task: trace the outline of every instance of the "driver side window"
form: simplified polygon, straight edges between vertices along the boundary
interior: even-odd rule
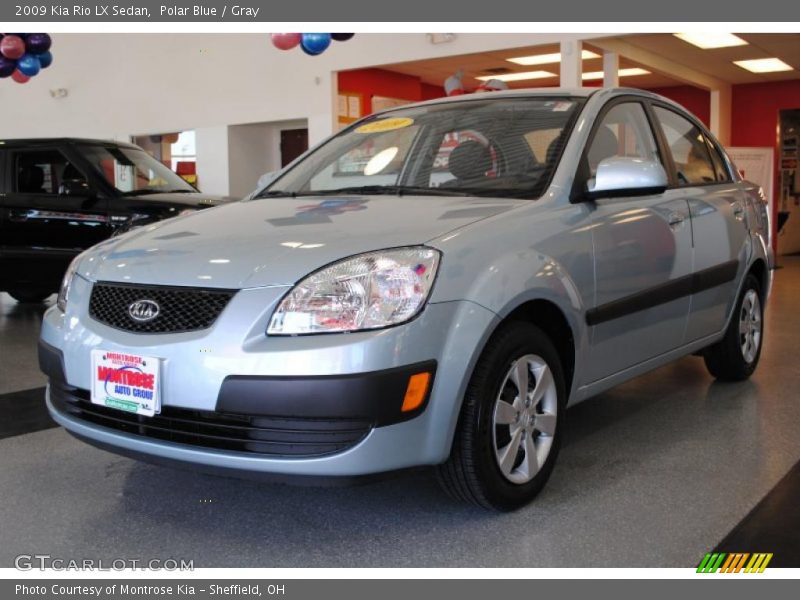
[[[639,158],[650,161],[659,161],[656,142],[643,106],[637,102],[625,102],[614,106],[606,112],[589,145],[587,155],[590,176],[589,187],[592,187],[599,163],[606,159],[616,157],[626,157]]]

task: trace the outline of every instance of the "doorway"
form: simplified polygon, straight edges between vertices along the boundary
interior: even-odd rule
[[[281,130],[280,141],[281,168],[283,168],[308,149],[308,128],[294,129]]]
[[[780,110],[780,127],[778,164],[779,168],[779,191],[778,222],[779,232],[777,241],[779,254],[800,254],[800,163],[800,116],[800,109]]]

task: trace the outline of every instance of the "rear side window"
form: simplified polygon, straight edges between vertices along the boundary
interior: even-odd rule
[[[680,186],[709,184],[717,182],[717,173],[711,159],[705,137],[699,128],[690,121],[672,110],[657,106],[654,111],[663,131],[670,149],[675,165],[677,181]]]
[[[15,174],[13,191],[18,193],[39,194],[58,194],[60,184],[67,179],[74,179],[83,180],[84,176],[76,169],[59,150],[36,150],[15,152],[13,157]]]

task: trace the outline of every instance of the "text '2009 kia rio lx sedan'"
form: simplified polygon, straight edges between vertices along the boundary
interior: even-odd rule
[[[772,262],[766,206],[759,187],[742,180],[721,146],[698,120],[665,98],[639,91],[550,89],[491,93],[412,105],[367,117],[334,136],[292,164],[252,199],[149,225],[97,245],[73,261],[56,304],[44,315],[39,360],[49,379],[47,402],[53,417],[79,439],[125,455],[219,471],[276,476],[337,477],[368,475],[422,465],[435,465],[443,486],[455,497],[504,511],[527,503],[542,489],[555,464],[568,406],[681,356],[701,352],[712,375],[727,380],[747,379],[757,365],[763,341],[763,308],[770,288]]]

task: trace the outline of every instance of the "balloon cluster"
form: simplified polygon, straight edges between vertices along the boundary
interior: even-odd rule
[[[352,38],[356,34],[352,33],[272,33],[271,40],[274,46],[281,50],[290,50],[298,46],[307,54],[313,56],[319,55],[323,52],[331,45],[332,41],[346,41]]]
[[[12,33],[4,34],[0,33],[0,78],[10,77],[18,83],[26,83],[32,77],[36,76],[41,70],[50,66],[53,59],[50,49],[52,42],[51,37],[45,33]]]

